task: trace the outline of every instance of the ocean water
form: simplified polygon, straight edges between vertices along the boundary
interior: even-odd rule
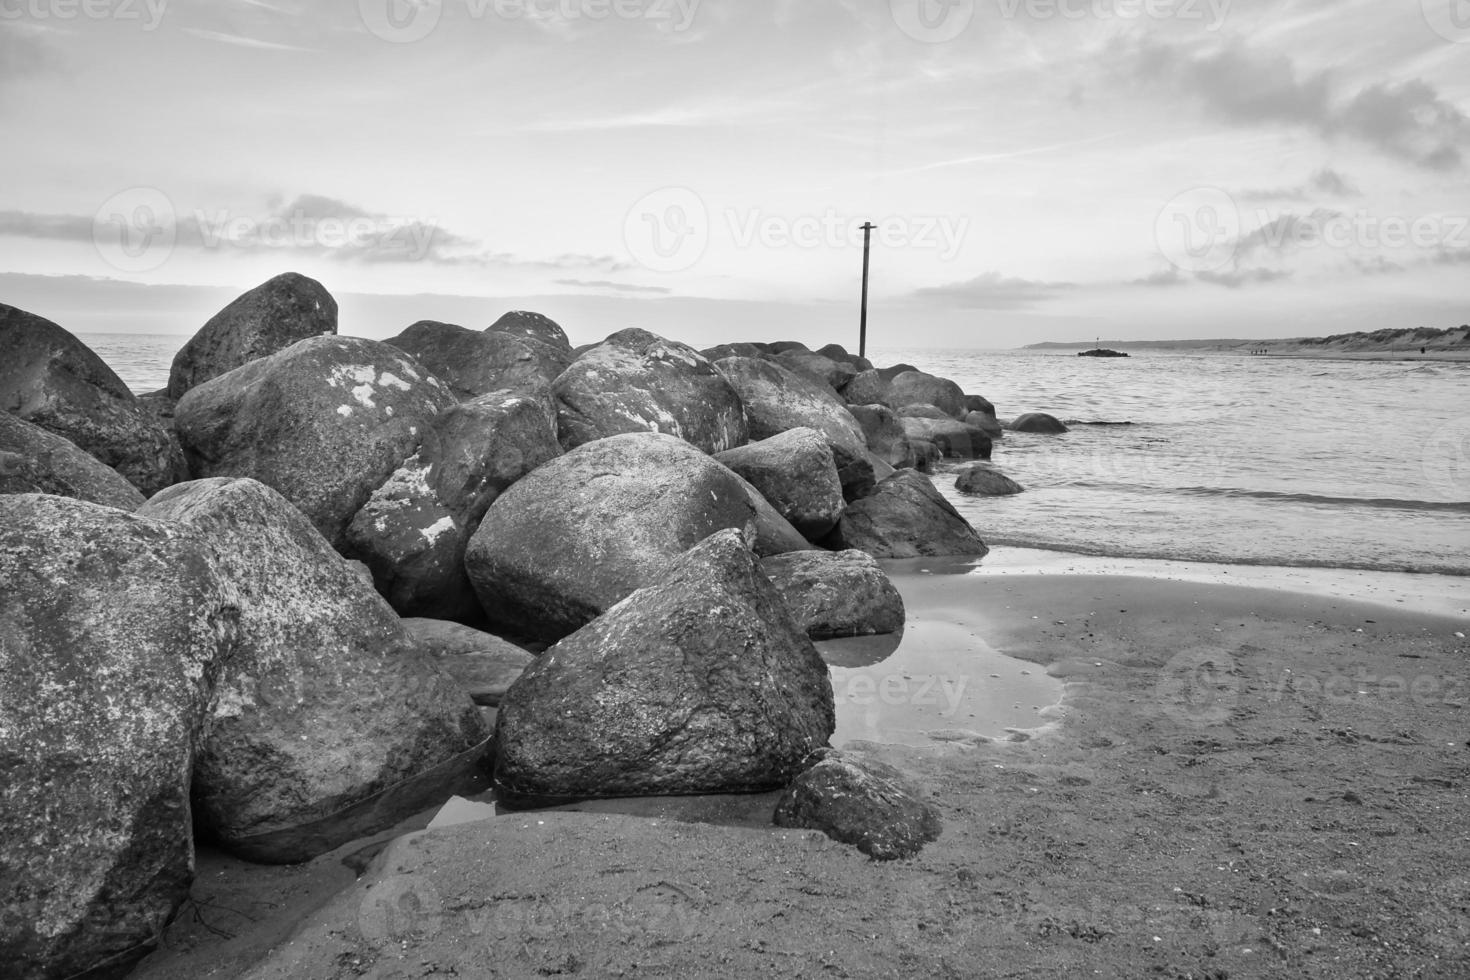
[[[956,463],[943,466],[934,481],[989,543],[1086,554],[1262,565],[1319,566],[1470,575],[1470,363],[1291,359],[1218,354],[1140,353],[1126,359],[1089,359],[1062,352],[876,349],[871,353],[879,364],[910,363],[993,400],[1002,419],[1041,410],[1071,423],[1071,432],[1056,437],[1011,433],[997,443],[992,461],[1028,489],[1014,498],[973,498],[953,490]],[[94,333],[82,337],[138,394],[164,387],[173,355],[186,337]]]

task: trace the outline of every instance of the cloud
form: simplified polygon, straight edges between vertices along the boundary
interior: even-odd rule
[[[672,290],[666,287],[626,284],[618,283],[607,280],[591,280],[569,279],[555,279],[554,284],[585,288],[598,288],[630,293],[659,294],[671,294]]]
[[[1331,72],[1301,72],[1286,55],[1253,53],[1237,40],[1208,50],[1182,44],[1175,45],[1146,39],[1120,40],[1122,59],[1135,83],[1155,88],[1165,86],[1183,91],[1200,101],[1209,113],[1238,125],[1273,124],[1301,126],[1329,139],[1344,136],[1359,140],[1382,152],[1432,170],[1453,170],[1463,166],[1465,149],[1470,147],[1470,118],[1421,79],[1371,85],[1345,97],[1339,95]]]
[[[1011,310],[1031,307],[1060,295],[1074,288],[1073,284],[1037,281],[1003,276],[993,270],[967,281],[918,289],[912,294],[915,299],[960,309]]]
[[[1238,192],[1235,196],[1240,200],[1250,202],[1279,201],[1307,201],[1315,192],[1337,198],[1351,198],[1360,197],[1361,193],[1347,177],[1328,167],[1324,167],[1312,174],[1304,184],[1293,187],[1269,189],[1249,189]]]
[[[1245,285],[1261,284],[1274,282],[1288,278],[1292,275],[1291,271],[1265,268],[1253,268],[1249,269],[1233,269],[1229,271],[1205,271],[1196,273],[1196,278],[1204,282],[1232,289],[1238,289]]]

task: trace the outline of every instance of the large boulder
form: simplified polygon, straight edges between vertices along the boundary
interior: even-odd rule
[[[501,331],[476,331],[458,325],[433,321],[419,321],[385,342],[409,355],[447,384],[456,397],[469,399],[495,391],[509,389],[531,392],[546,392],[552,382],[571,361],[567,351]]]
[[[827,387],[764,358],[728,357],[715,362],[716,369],[727,378],[738,393],[745,408],[751,439],[762,440],[794,428],[809,427],[821,433],[831,446],[846,500],[856,499],[871,490],[874,480],[862,429],[841,400]]]
[[[1008,428],[1015,432],[1042,434],[1062,434],[1069,431],[1068,427],[1055,417],[1045,413],[1026,413],[1017,417],[1009,424]]]
[[[789,350],[778,354],[772,355],[773,359],[785,367],[799,374],[803,374],[833,389],[834,393],[841,392],[858,373],[852,366],[844,361],[837,361],[820,354],[805,350]]]
[[[954,419],[900,417],[899,421],[910,443],[927,442],[937,447],[944,457],[964,459],[989,459],[993,449],[992,439],[982,430]]]
[[[842,345],[833,343],[824,346],[815,352],[831,360],[848,365],[854,369],[855,374],[864,372],[873,369],[873,364],[865,357],[850,353]]]
[[[963,493],[976,496],[1002,496],[1019,494],[1025,490],[1022,486],[989,463],[980,462],[969,465],[958,474],[955,484],[956,489]]]
[[[933,405],[952,418],[962,418],[968,411],[963,390],[952,381],[919,371],[905,371],[894,376],[890,382],[885,404],[897,408],[918,403]]]
[[[538,396],[501,390],[453,406],[435,419],[418,451],[408,459],[377,489],[353,518],[346,532],[347,549],[369,567],[379,590],[402,616],[463,619],[476,617],[479,607],[463,565],[466,546],[491,503],[518,479],[561,453],[549,402]]]
[[[0,303],[0,408],[66,439],[116,470],[145,495],[186,477],[183,456],[167,431],[137,400],[120,378],[86,345],[52,321]]]
[[[735,343],[725,343],[701,350],[701,354],[712,362],[731,356],[758,357],[766,352],[766,345],[762,344],[746,342],[737,342]]]
[[[794,780],[777,805],[773,822],[780,827],[818,829],[839,842],[851,844],[875,860],[890,860],[915,856],[925,844],[939,839],[943,825],[936,807],[919,799],[896,769],[875,760],[864,760],[833,750]]]
[[[660,432],[681,438],[710,454],[744,445],[749,435],[740,396],[711,363],[694,349],[633,327],[611,335],[606,341],[579,356],[553,384],[561,442],[568,449],[609,436],[631,432]]]
[[[890,399],[891,383],[898,375],[919,369],[907,364],[897,364],[889,367],[863,370],[848,384],[843,393],[847,401],[856,404],[877,404],[892,405]]]
[[[863,430],[870,452],[891,466],[897,468],[913,467],[916,461],[914,450],[896,413],[885,405],[877,404],[860,405],[852,404],[847,407]]]
[[[572,349],[568,338],[561,326],[541,313],[529,311],[510,311],[503,315],[487,328],[487,332],[498,332],[510,334],[533,340],[560,350],[569,355]]]
[[[477,705],[497,706],[505,693],[535,659],[532,653],[496,636],[453,622],[423,618],[407,618],[402,621],[405,629],[421,651],[432,659],[468,693]]]
[[[178,485],[155,496],[139,511],[142,515],[175,522],[203,534],[214,550],[213,563],[239,592],[239,644],[216,684],[217,698],[195,768],[194,803],[200,831],[248,859],[270,862],[298,862],[389,826],[406,815],[440,801],[433,781],[419,792],[400,785],[460,758],[487,740],[483,720],[468,695],[416,648],[394,612],[298,511],[276,492],[255,480],[219,478]],[[395,786],[394,805],[374,804],[367,819],[353,809]]]
[[[784,786],[834,731],[833,695],[827,668],[807,637],[797,627],[739,533],[729,530],[715,534],[671,562],[663,575],[542,655],[511,688],[501,703],[497,724],[496,788],[517,797],[560,798],[752,792]]]
[[[755,538],[752,548],[758,556],[763,557],[803,550],[811,550],[817,546],[808,541],[799,531],[768,502],[758,489],[743,478],[731,471],[744,488],[755,511]]]
[[[957,555],[981,557],[989,550],[970,525],[939,492],[927,477],[913,470],[899,470],[879,484],[871,495],[850,505],[836,528],[822,544],[834,550],[854,548],[878,558],[903,558]]]
[[[69,497],[130,511],[142,504],[145,499],[141,492],[118,473],[64,438],[0,410],[0,494],[43,493]]]
[[[966,424],[979,429],[992,439],[999,439],[1003,437],[1003,429],[994,414],[977,411],[969,411],[963,420]]]
[[[808,427],[798,427],[741,447],[717,454],[716,459],[752,484],[798,532],[811,539],[819,538],[830,531],[842,514],[845,502],[831,447],[822,433]]]
[[[166,392],[175,401],[195,386],[259,358],[268,356],[307,338],[338,332],[338,305],[332,296],[318,281],[295,273],[283,273],[239,296],[208,321],[174,356]]]
[[[509,489],[489,509],[466,550],[466,569],[489,620],[514,637],[553,641],[575,631],[635,590],[653,583],[671,559],[720,529],[735,528],[755,538],[755,510],[740,478],[681,438],[657,433],[629,433],[586,444],[536,469]]]
[[[764,558],[761,567],[774,584],[800,626],[813,639],[898,632],[903,628],[905,620],[904,604],[896,588],[872,557],[860,551],[850,550],[841,552],[805,551]]]
[[[190,774],[214,679],[233,651],[237,612],[229,586],[219,578],[199,533],[94,504],[51,495],[0,496],[0,773],[0,959],[6,976],[24,980],[120,975],[151,948],[189,891],[194,871],[190,808]]]
[[[437,416],[456,402],[444,384],[399,350],[388,345],[360,338],[324,336],[304,340],[272,355],[251,362],[192,389],[177,404],[174,423],[194,477],[246,476],[276,489],[301,510],[335,547],[344,548],[346,526],[371,495],[418,447]]]

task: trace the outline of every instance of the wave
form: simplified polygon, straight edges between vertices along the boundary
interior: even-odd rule
[[[1415,499],[1387,498],[1370,498],[1235,488],[1193,486],[1189,487],[1161,487],[1138,484],[1079,480],[1068,482],[1068,486],[1079,488],[1116,490],[1163,496],[1178,494],[1201,497],[1241,498],[1318,505],[1463,514],[1470,514],[1470,501],[1430,501]]]

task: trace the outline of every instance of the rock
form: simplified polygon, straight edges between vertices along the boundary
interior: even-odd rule
[[[976,412],[988,415],[994,418],[995,414],[995,409],[993,404],[987,399],[978,395],[964,395],[964,405],[967,412]]]
[[[742,482],[726,468],[678,437],[654,433],[629,433],[586,444],[538,468],[515,484],[490,507],[466,550],[466,568],[488,619],[516,638],[554,641],[576,630],[637,589],[655,582],[670,560],[718,530],[734,527],[755,538],[755,513]]]
[[[819,829],[834,840],[853,845],[877,861],[914,857],[926,843],[937,840],[942,832],[942,821],[935,806],[920,801],[894,768],[872,760],[861,761],[850,755],[833,751],[795,779],[778,804],[773,822],[780,827]]]
[[[968,523],[943,497],[926,476],[911,470],[900,470],[877,486],[872,495],[850,504],[835,530],[822,544],[834,550],[854,548],[880,559],[951,555],[984,556],[989,550]]]
[[[731,473],[743,486],[755,511],[755,541],[752,547],[757,556],[764,557],[816,548],[778,512],[754,486],[732,471]]]
[[[921,438],[914,438],[909,440],[915,455],[915,463],[913,468],[922,473],[932,473],[936,465],[943,459],[944,455],[935,443],[927,439]]]
[[[848,410],[861,425],[869,450],[876,456],[895,468],[905,468],[914,466],[916,461],[914,450],[904,429],[895,413],[886,406],[878,404],[864,405],[849,405]]]
[[[100,976],[119,977],[149,950],[188,893],[194,872],[189,793],[191,766],[215,676],[234,648],[236,610],[230,589],[211,566],[208,549],[198,533],[87,502],[47,494],[0,496],[0,767],[4,773],[0,809],[0,960],[8,977],[31,980],[79,976],[96,967]]]
[[[779,341],[766,345],[767,352],[774,355],[778,355],[790,351],[804,352],[810,350],[804,343],[796,341]]]
[[[617,604],[589,625],[547,650],[510,689],[501,704],[496,733],[499,750],[495,766],[496,788],[514,797],[557,798],[756,792],[786,784],[834,731],[833,695],[827,668],[807,637],[799,630],[737,531],[717,532],[673,561],[656,581]]]
[[[568,449],[613,435],[631,432],[660,432],[682,438],[707,453],[718,453],[744,444],[749,437],[741,397],[709,361],[692,348],[635,328],[614,333],[602,344],[578,357],[553,383],[561,444]]]
[[[402,621],[405,629],[421,651],[431,658],[469,694],[476,704],[497,706],[509,687],[536,658],[533,654],[498,637],[452,622],[422,618],[407,618]]]
[[[366,824],[349,808],[452,760],[487,741],[483,720],[468,696],[415,647],[394,612],[284,497],[257,481],[246,479],[212,479],[177,485],[153,497],[139,514],[178,523],[204,535],[213,547],[213,564],[239,592],[239,644],[215,686],[217,699],[195,767],[194,806],[200,832],[247,859],[272,863],[301,861],[391,825],[404,816],[434,804],[436,787],[404,794],[396,807],[380,807]]]
[[[952,381],[919,371],[907,371],[895,375],[891,380],[885,403],[894,408],[919,403],[933,405],[952,418],[962,417],[967,411],[964,392]]]
[[[833,528],[846,506],[831,447],[822,433],[808,427],[798,427],[741,447],[717,454],[716,459],[752,484],[761,494],[796,530],[809,539],[820,538]]]
[[[976,411],[971,411],[964,418],[964,423],[980,430],[993,440],[1003,438],[1003,429],[993,414],[988,414]]]
[[[911,443],[918,441],[926,441],[935,445],[945,458],[976,459],[990,459],[993,446],[992,440],[981,430],[953,419],[942,420],[936,419],[903,417],[899,420]]]
[[[828,344],[815,352],[831,360],[846,364],[853,368],[855,373],[861,373],[873,369],[873,364],[865,357],[849,353],[841,344]]]
[[[504,332],[472,330],[458,325],[431,321],[419,321],[385,342],[411,356],[430,372],[444,381],[456,398],[469,399],[499,390],[515,390],[531,393],[547,393],[553,380],[571,363],[568,352]]]
[[[898,375],[918,369],[905,363],[885,368],[864,370],[848,384],[843,393],[844,397],[852,404],[883,404],[892,407],[893,403],[890,399],[891,383]]]
[[[1022,486],[988,463],[974,463],[962,470],[956,479],[955,486],[960,492],[980,496],[1001,496],[1018,494],[1025,490]]]
[[[1025,413],[1013,420],[1008,427],[1013,431],[1026,433],[1047,434],[1061,434],[1069,431],[1068,427],[1053,416],[1043,413]]]
[[[729,357],[715,362],[715,368],[728,379],[744,404],[751,439],[762,440],[793,428],[810,427],[822,433],[831,446],[845,498],[851,501],[871,490],[874,481],[862,429],[840,399],[824,386],[763,358]]]
[[[89,347],[52,321],[0,303],[0,409],[66,439],[120,473],[146,496],[186,476],[183,458],[163,427],[144,409],[123,382]]]
[[[492,502],[523,475],[561,454],[549,402],[536,396],[501,390],[453,406],[435,419],[417,453],[404,462],[355,515],[346,532],[348,550],[366,560],[379,590],[400,615],[464,620],[477,616],[479,607],[464,566],[465,547]]]
[[[758,357],[766,352],[766,345],[754,343],[725,343],[701,350],[701,354],[712,362],[731,356]]]
[[[833,389],[834,393],[841,392],[858,373],[850,364],[833,360],[819,354],[803,350],[789,350],[773,356],[776,362],[799,374],[803,374]]]
[[[177,401],[191,388],[259,358],[269,356],[301,340],[325,334],[337,334],[339,306],[319,281],[292,272],[278,275],[238,297],[208,321],[174,356],[166,390],[169,398]]]
[[[371,495],[417,449],[436,416],[455,403],[446,386],[395,347],[368,340],[335,335],[306,339],[270,356],[258,359],[191,389],[177,405],[174,423],[195,477],[248,476],[274,488],[300,509],[337,549],[346,548],[346,526]]]
[[[849,550],[841,552],[804,551],[762,559],[761,566],[787,604],[799,626],[814,640],[841,636],[893,633],[902,629],[905,621],[904,605],[899,593],[874,559],[861,551]]]
[[[0,494],[44,493],[74,498],[128,511],[136,509],[145,499],[141,493],[115,470],[107,466],[66,439],[0,410]]]
[[[935,406],[924,403],[915,403],[895,408],[895,414],[901,418],[917,418],[948,421],[955,421],[954,418]]]
[[[569,340],[562,327],[554,321],[540,313],[527,311],[511,311],[503,315],[488,328],[486,332],[498,332],[510,334],[534,340],[570,354],[571,348]]]

